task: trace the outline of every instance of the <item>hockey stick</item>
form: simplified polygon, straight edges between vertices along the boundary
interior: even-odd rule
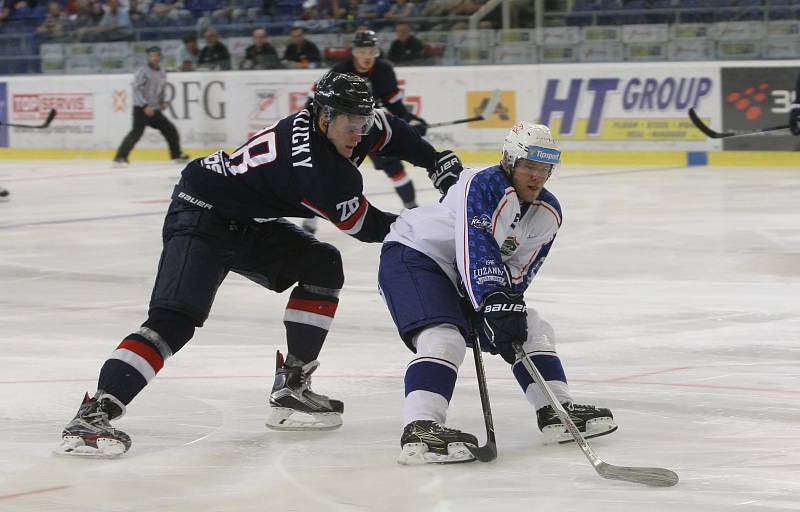
[[[465,123],[485,120],[493,114],[497,107],[500,101],[500,90],[494,90],[486,102],[482,111],[478,116],[451,121],[428,124],[427,129]]]
[[[789,129],[790,125],[783,125],[759,129],[753,130],[735,130],[724,132],[718,132],[713,130],[702,121],[693,108],[690,108],[688,112],[689,118],[698,130],[704,133],[707,137],[717,139],[723,138],[738,137],[757,135],[775,131]]]
[[[530,375],[546,396],[551,406],[556,412],[561,422],[570,433],[579,447],[600,476],[604,478],[625,481],[653,486],[665,487],[677,485],[679,479],[677,474],[668,469],[651,467],[631,467],[617,466],[606,463],[593,451],[555,395],[549,387],[532,361],[520,344],[515,343],[514,347],[517,357],[523,364]]]
[[[56,109],[51,109],[45,121],[40,125],[30,125],[11,123],[4,122],[0,120],[0,126],[6,125],[5,126],[21,128],[38,129],[44,129],[48,127],[56,116],[57,114]]]
[[[485,462],[489,462],[497,458],[497,451],[491,410],[480,348],[478,340],[474,338],[472,345],[482,409],[487,433],[487,441],[485,445],[480,447],[475,448],[469,445],[466,446],[478,461]]]

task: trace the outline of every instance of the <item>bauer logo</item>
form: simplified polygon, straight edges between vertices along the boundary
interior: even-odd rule
[[[51,109],[57,110],[59,120],[89,120],[94,119],[94,96],[90,93],[33,93],[29,94],[12,94],[12,111],[15,119],[22,120],[35,120],[46,119]]]
[[[537,146],[528,146],[528,159],[551,164],[558,164],[560,161],[560,151],[549,148],[545,148]]]

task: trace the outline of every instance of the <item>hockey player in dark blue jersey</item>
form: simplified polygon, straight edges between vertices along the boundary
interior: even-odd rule
[[[412,124],[424,137],[426,124],[424,120],[407,110],[403,102],[403,91],[399,86],[393,66],[389,61],[379,57],[378,40],[374,31],[359,31],[354,34],[352,42],[352,57],[333,66],[332,70],[345,73],[353,73],[362,77],[370,83],[377,105]],[[383,171],[393,182],[396,191],[406,208],[416,207],[415,189],[412,180],[407,174],[400,159],[376,155],[370,155],[375,167]]]
[[[130,437],[109,423],[124,414],[127,405],[152,380],[170,357],[183,347],[207,318],[217,290],[229,272],[235,272],[276,293],[292,289],[283,317],[287,341],[286,359],[278,351],[275,378],[269,401],[272,410],[266,426],[278,430],[320,430],[340,427],[343,402],[312,392],[309,382],[336,310],[344,278],[340,252],[332,245],[319,241],[282,217],[323,217],[351,236],[365,242],[382,242],[396,216],[373,207],[363,195],[362,178],[357,167],[370,151],[398,157],[430,170],[431,179],[443,190],[456,180],[460,165],[456,159],[445,159],[448,165],[437,165],[449,152],[439,153],[403,120],[373,109],[373,97],[366,82],[357,76],[328,72],[319,80],[313,104],[256,133],[229,156],[222,150],[188,164],[174,190],[163,228],[163,248],[147,318],[141,328],[124,339],[101,367],[97,391],[91,399],[87,394],[74,419],[63,430],[59,454],[108,457],[121,455],[130,448]]]
[[[483,349],[502,356],[508,362],[528,401],[537,412],[538,425],[547,439],[561,442],[571,440],[548,401],[519,361],[515,361],[514,343],[521,343],[586,438],[612,433],[617,427],[609,409],[574,404],[561,362],[555,350],[555,336],[551,325],[525,304],[523,294],[549,253],[561,223],[561,207],[555,196],[543,186],[560,160],[560,151],[547,126],[518,122],[504,140],[502,163],[479,171],[464,171],[441,202],[402,212],[384,241],[379,268],[379,286],[403,341],[414,354],[405,374],[404,429],[401,439],[400,464],[464,462],[475,460],[466,445],[478,446],[475,436],[445,426],[446,413],[455,387],[458,370],[465,356],[466,341],[476,334]]]

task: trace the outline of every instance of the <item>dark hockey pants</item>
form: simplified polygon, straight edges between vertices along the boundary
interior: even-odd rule
[[[174,125],[159,111],[155,111],[154,116],[147,116],[144,112],[143,107],[134,107],[133,112],[133,127],[123,140],[114,159],[120,158],[127,159],[130,153],[143,134],[145,127],[149,126],[160,131],[165,138],[168,144],[170,153],[170,158],[178,158],[182,153],[179,140],[179,135]]]

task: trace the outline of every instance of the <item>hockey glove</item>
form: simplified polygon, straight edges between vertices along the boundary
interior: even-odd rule
[[[428,170],[428,175],[434,185],[443,196],[451,186],[456,183],[460,174],[463,170],[463,166],[458,156],[450,150],[437,153],[434,167]]]
[[[791,133],[796,136],[800,135],[800,105],[796,105],[790,112],[790,117],[789,124]]]
[[[491,293],[484,298],[481,308],[482,320],[479,330],[479,334],[482,339],[482,345],[488,344],[489,350],[493,354],[500,354],[508,363],[513,364],[516,358],[512,343],[524,343],[527,339],[528,334],[527,323],[527,310],[522,293],[509,290],[502,289]]]

